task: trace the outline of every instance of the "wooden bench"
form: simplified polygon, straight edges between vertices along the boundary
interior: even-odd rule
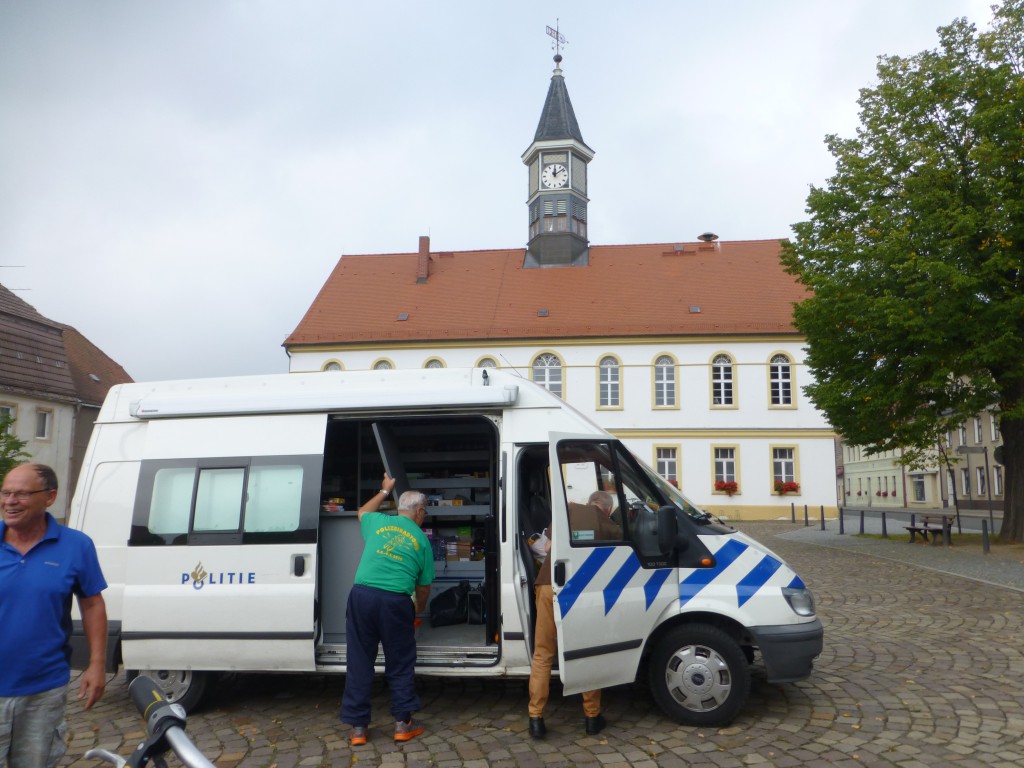
[[[954,513],[925,513],[920,516],[920,522],[916,522],[917,516],[912,514],[910,525],[904,526],[910,533],[910,544],[915,541],[918,534],[926,543],[930,534],[932,543],[936,544],[943,540],[947,540],[955,515]]]

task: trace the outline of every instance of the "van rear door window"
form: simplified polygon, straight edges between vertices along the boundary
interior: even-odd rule
[[[262,457],[249,460],[181,460],[144,462],[140,477],[130,541],[131,545],[230,543],[276,543],[316,540],[321,457]]]

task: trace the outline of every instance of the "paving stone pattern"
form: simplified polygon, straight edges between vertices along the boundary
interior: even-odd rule
[[[376,683],[370,744],[351,749],[336,714],[344,680],[340,676],[240,675],[222,683],[210,704],[189,718],[188,730],[196,743],[220,768],[320,766],[620,766],[738,768],[853,766],[900,766],[904,768],[941,768],[945,766],[1020,767],[1024,760],[1024,564],[927,545],[908,545],[905,537],[882,541],[838,534],[832,522],[826,531],[785,522],[737,524],[792,564],[814,590],[826,632],[825,649],[810,680],[785,686],[768,685],[756,666],[751,697],[742,715],[728,728],[710,729],[678,726],[663,716],[642,682],[607,690],[603,701],[609,726],[598,738],[584,735],[580,696],[561,697],[557,682],[546,715],[548,739],[536,743],[527,737],[526,681],[418,679],[426,734],[404,745],[394,745],[384,682]],[[69,707],[69,750],[62,766],[97,766],[82,757],[87,749],[100,745],[127,756],[144,735],[121,673],[110,682],[105,698],[88,713],[72,695]]]

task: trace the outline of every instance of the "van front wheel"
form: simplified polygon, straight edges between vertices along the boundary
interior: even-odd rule
[[[740,645],[727,633],[714,626],[697,624],[678,627],[668,632],[655,647],[650,662],[650,683],[655,699],[666,714],[681,724],[708,727],[724,726],[735,718],[744,705],[750,690],[750,673],[747,660]]]
[[[209,691],[212,677],[214,673],[204,671],[182,670],[148,670],[143,673],[159,685],[164,694],[170,702],[180,704],[189,713],[195,711],[202,703]],[[126,676],[129,682],[139,675],[140,671],[128,670]]]

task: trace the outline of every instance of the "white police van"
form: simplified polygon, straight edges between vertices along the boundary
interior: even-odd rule
[[[534,559],[527,537],[549,527],[558,631],[558,669],[566,693],[632,682],[643,671],[665,713],[681,723],[717,726],[733,719],[747,699],[756,651],[771,683],[805,680],[822,648],[823,632],[810,592],[790,567],[761,545],[700,510],[608,434],[550,392],[508,371],[492,369],[332,372],[129,384],[112,387],[95,424],[68,523],[93,537],[109,587],[105,594],[110,621],[109,667],[146,672],[187,709],[197,707],[217,673],[232,671],[345,672],[345,604],[363,546],[355,509],[378,490],[385,470],[397,479],[396,492],[421,488],[431,503],[425,529],[432,541],[437,574],[431,598],[464,581],[470,584],[466,620],[418,629],[417,674],[528,676],[532,645]],[[596,540],[591,531],[571,530],[568,504],[585,502],[597,488],[613,494],[622,540]]]

